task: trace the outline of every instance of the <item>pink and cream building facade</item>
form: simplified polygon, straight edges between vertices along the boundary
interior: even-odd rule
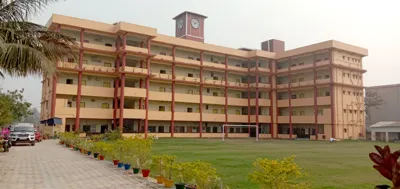
[[[57,63],[59,75],[43,78],[41,121],[56,117],[61,118],[63,124],[56,129],[61,132],[76,131],[96,133],[117,128],[121,129],[126,136],[132,133],[142,133],[147,136],[170,137],[221,137],[222,124],[243,125],[258,125],[260,138],[306,138],[322,140],[332,137],[342,139],[356,139],[365,135],[363,81],[362,58],[369,54],[366,49],[332,40],[290,50],[285,50],[285,42],[273,39],[261,43],[261,50],[245,49],[236,49],[204,43],[204,26],[206,17],[192,12],[184,12],[174,18],[176,22],[176,37],[158,34],[157,29],[123,22],[110,24],[54,14],[47,24],[49,30],[56,31],[73,37],[79,46],[79,53],[77,57],[68,57]],[[227,137],[250,137],[255,135],[255,127],[226,127]]]

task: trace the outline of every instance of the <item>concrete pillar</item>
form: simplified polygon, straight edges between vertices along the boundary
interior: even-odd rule
[[[385,132],[385,136],[386,142],[389,142],[389,132]]]
[[[371,132],[371,139],[372,141],[376,141],[376,132]]]

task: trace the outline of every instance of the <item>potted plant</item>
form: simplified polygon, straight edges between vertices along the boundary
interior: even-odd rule
[[[134,155],[132,162],[133,168],[133,172],[134,174],[138,174],[140,170],[139,161],[137,157],[135,156]]]
[[[137,143],[136,149],[138,157],[139,164],[141,169],[142,169],[142,173],[143,177],[148,177],[150,172],[149,165],[151,156],[152,138],[148,138],[144,139],[142,138],[136,137],[136,145]]]
[[[177,189],[194,188],[194,189],[197,188],[194,181],[196,179],[194,179],[196,171],[195,166],[196,164],[192,162],[182,162],[180,163],[176,163],[173,165],[174,179],[176,181],[175,185]]]
[[[173,166],[176,160],[176,156],[170,155],[163,155],[162,160],[163,163],[165,167],[166,171],[166,178],[164,178],[164,185],[166,188],[170,188],[173,187],[174,183],[172,179],[172,176]]]
[[[164,174],[163,165],[163,155],[154,155],[152,157],[152,161],[151,168],[155,173],[156,175],[156,179],[158,184],[163,184],[164,179],[163,172]]]

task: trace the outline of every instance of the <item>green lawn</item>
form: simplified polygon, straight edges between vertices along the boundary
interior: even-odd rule
[[[257,187],[249,182],[247,178],[248,174],[252,169],[252,162],[257,158],[263,158],[263,157],[275,159],[289,156],[296,155],[296,162],[306,170],[309,175],[307,179],[311,182],[313,188],[326,189],[334,188],[349,189],[353,189],[374,188],[375,185],[389,183],[372,168],[372,163],[367,155],[374,150],[373,145],[377,144],[382,146],[386,143],[361,142],[353,141],[331,143],[324,141],[300,141],[278,140],[263,140],[257,143],[255,140],[245,139],[230,139],[222,143],[220,139],[160,139],[155,141],[153,148],[154,154],[161,154],[163,153],[176,155],[180,161],[186,161],[203,160],[212,163],[217,169],[225,184],[232,188],[241,189],[253,189]],[[400,144],[390,143],[391,149],[400,149]]]

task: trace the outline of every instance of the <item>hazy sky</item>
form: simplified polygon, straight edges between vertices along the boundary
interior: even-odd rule
[[[260,49],[260,42],[273,38],[285,41],[286,50],[333,39],[369,49],[369,56],[364,59],[363,67],[368,71],[364,76],[364,82],[365,86],[400,83],[400,61],[398,61],[400,53],[400,12],[398,8],[400,3],[395,0],[376,1],[368,0],[248,0],[122,0],[67,0],[51,5],[38,16],[32,18],[33,22],[45,25],[52,13],[65,15],[110,23],[121,21],[157,28],[159,33],[174,36],[174,24],[173,17],[184,11],[191,11],[208,16],[205,22],[205,42],[235,48],[244,47]],[[25,88],[25,98],[40,109],[41,87],[41,77],[17,78],[8,77],[4,80],[0,80],[0,86],[4,89],[16,89]]]

